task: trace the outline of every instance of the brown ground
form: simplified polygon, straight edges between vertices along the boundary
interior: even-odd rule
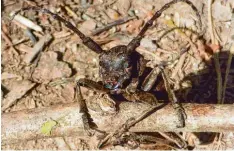
[[[80,39],[73,33],[57,21],[45,15],[31,11],[27,12],[21,14],[43,28],[43,32],[31,30],[39,41],[45,34],[52,34],[53,38],[39,54],[31,63],[26,63],[25,58],[32,50],[35,44],[29,37],[26,30],[15,21],[10,22],[9,14],[11,12],[30,5],[38,5],[64,16],[77,26],[84,34],[89,35],[106,49],[122,44],[126,44],[139,32],[143,25],[153,14],[157,9],[170,0],[139,0],[135,1],[129,0],[94,0],[89,3],[84,0],[63,0],[58,1],[38,0],[33,1],[27,0],[2,0],[2,50],[1,54],[2,60],[1,64],[2,88],[2,104],[9,100],[13,100],[13,104],[4,111],[11,112],[24,109],[38,108],[63,103],[74,102],[74,92],[75,82],[68,82],[81,77],[85,77],[97,81],[101,80],[98,73],[98,55],[91,51],[82,44]],[[148,66],[153,67],[161,61],[156,58],[164,60],[170,58],[188,44],[192,44],[189,51],[183,60],[179,59],[180,64],[173,64],[167,68],[171,71],[171,76],[172,82],[179,98],[187,102],[206,103],[216,103],[216,75],[212,56],[216,46],[211,44],[211,40],[207,18],[207,3],[200,0],[192,0],[198,9],[202,19],[203,25],[202,30],[195,14],[186,4],[178,3],[166,11],[157,21],[157,25],[147,31],[146,35],[137,51],[141,53],[149,60]],[[218,0],[212,5],[215,28],[221,48],[220,61],[223,78],[226,70],[226,62],[231,44],[234,40],[234,23],[233,16],[234,0],[229,0],[221,1]],[[2,146],[2,149],[52,149],[56,150],[61,149],[92,149],[89,142],[73,137],[66,137],[62,138],[55,138],[35,140],[11,145]],[[215,145],[209,144],[213,140],[214,136],[207,133],[203,134],[183,133],[183,137],[193,149],[214,149]],[[127,16],[134,16],[139,17],[121,25],[116,26],[97,35],[92,36],[92,31],[109,23]],[[225,103],[234,103],[234,64],[232,64],[228,78]],[[159,39],[163,32],[177,26],[186,27],[200,33],[204,30],[205,32],[199,40],[197,34],[186,31],[174,31],[168,34],[160,40]],[[221,141],[225,142],[220,149],[234,149],[232,141],[234,138],[233,133],[225,133]],[[82,92],[87,101],[93,96],[99,94],[82,87]],[[169,147],[151,144],[151,147],[144,146],[137,149],[172,149]],[[109,149],[132,149],[128,147],[113,146]],[[158,86],[154,89],[161,91],[164,90],[163,86]],[[69,8],[74,14],[69,14],[69,10],[65,8]],[[61,80],[66,80],[60,85]],[[199,139],[199,143],[194,142]],[[155,40],[158,45],[155,45]]]

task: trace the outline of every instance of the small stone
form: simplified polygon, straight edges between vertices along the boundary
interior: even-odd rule
[[[87,21],[83,22],[79,29],[80,31],[87,34],[87,33],[91,33],[91,31],[95,29],[97,24],[94,20],[90,19],[91,20],[85,20]]]
[[[47,51],[49,52],[42,53],[41,59],[40,60],[38,64],[38,66],[35,70],[32,76],[33,78],[38,80],[40,82],[44,82],[46,83],[54,79],[58,78],[62,78],[68,77],[70,76],[72,72],[68,65],[68,64],[65,63],[57,60],[58,54],[52,51]]]

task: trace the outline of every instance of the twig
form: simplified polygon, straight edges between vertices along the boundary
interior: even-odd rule
[[[16,47],[19,51],[28,53],[32,51],[32,48],[24,44],[21,44]]]
[[[104,9],[109,6],[115,3],[117,0],[111,0],[109,1],[108,1],[104,3],[103,2],[101,3],[89,5],[84,5],[86,6],[80,5],[73,5],[70,7],[74,8],[78,8],[80,10],[84,10],[90,8],[96,8],[94,7],[102,6],[102,8],[100,10]]]
[[[5,7],[13,5],[17,2],[16,1],[12,1],[14,2],[11,2],[4,4],[3,8],[4,7]]]
[[[15,12],[11,12],[10,15],[14,20],[22,24],[27,27],[39,32],[42,32],[42,28],[38,25],[33,22],[25,17],[19,14],[15,15]]]
[[[49,34],[48,34],[43,37],[34,45],[33,49],[34,50],[30,52],[25,56],[24,61],[28,64],[32,61],[39,52],[42,51],[46,44],[50,42],[52,40],[52,36]]]
[[[63,136],[78,136],[82,138],[89,138],[83,129],[83,124],[81,118],[82,114],[79,113],[79,107],[78,103],[72,103],[70,104],[62,104],[44,108],[39,108],[7,113],[2,114],[1,136],[2,140],[2,144],[7,144],[21,142],[27,140],[31,140],[43,138]],[[177,128],[175,123],[178,122],[178,118],[172,106],[170,105],[165,106],[138,123],[129,130],[131,132],[156,132],[160,131],[163,132],[174,131],[178,132],[182,131],[203,132],[207,132],[234,131],[234,117],[229,115],[234,115],[234,104],[183,104],[183,106],[187,115],[186,124],[184,128]],[[93,121],[98,127],[99,130],[111,132],[116,129],[131,117],[141,116],[143,111],[149,109],[149,105],[129,102],[122,102],[119,106],[119,112],[115,115],[102,116],[102,114],[97,114],[97,112],[89,112]],[[45,135],[40,131],[43,124],[51,120],[60,119],[58,125],[52,129],[50,135]]]
[[[37,6],[37,3],[30,0],[24,0],[28,5],[33,6]]]
[[[215,66],[217,77],[217,97],[218,103],[221,103],[222,93],[222,79],[220,67],[219,58],[219,54],[218,53],[214,53],[214,58]]]
[[[172,79],[175,78],[175,77],[179,71],[180,70],[181,70],[184,64],[184,62],[186,58],[186,53],[182,54],[178,62],[174,68],[174,69],[171,76]]]
[[[224,82],[223,89],[223,94],[221,104],[223,104],[225,100],[226,89],[227,85],[228,76],[230,71],[231,66],[232,58],[234,54],[234,44],[232,44],[230,50],[227,63],[226,69]]]
[[[4,39],[8,44],[9,46],[10,44],[10,46],[13,50],[13,51],[18,57],[19,54],[17,50],[15,49],[14,45],[10,39],[6,34],[6,32],[5,34],[3,30],[1,30],[2,34],[2,35]]]
[[[27,29],[27,26],[26,26],[19,22],[15,20],[12,20],[12,24],[13,23],[21,28],[25,30]]]
[[[217,77],[217,100],[218,104],[221,104],[222,102],[222,95],[226,95],[224,94],[222,94],[222,78],[220,66],[219,59],[219,54],[220,50],[218,49],[219,50],[215,50],[214,55],[214,60],[215,66]],[[213,0],[208,0],[208,22],[209,30],[211,37],[211,43],[217,45],[219,45],[219,43],[217,39],[216,40],[217,35],[216,30],[215,31],[213,27],[214,23],[213,25],[212,10],[212,4]],[[219,136],[221,136],[220,134]]]
[[[171,142],[175,143],[179,148],[186,148],[187,146],[186,142],[180,137],[177,135],[175,134],[177,133],[169,132],[159,132],[159,134],[163,136],[165,138]]]
[[[144,119],[145,118],[151,114],[157,110],[155,109],[159,109],[159,106],[154,106],[152,107],[151,107],[144,113],[136,119],[132,118],[127,120],[127,122],[120,126],[116,131],[112,132],[109,134],[103,139],[99,142],[98,147],[99,148],[100,148],[111,138],[115,135],[117,135],[117,137],[120,137],[123,133],[127,131],[133,126]]]
[[[76,83],[74,82],[76,82],[74,77],[70,77],[72,78],[64,78],[50,82],[48,85],[53,87],[54,86],[60,85],[72,82]]]
[[[127,17],[120,19],[108,24],[105,26],[97,29],[92,32],[92,36],[99,34],[104,31],[108,30],[114,26],[122,24],[127,22],[131,20],[137,18],[134,16],[130,17]]]
[[[221,98],[222,100],[222,79],[220,67],[219,58],[219,54],[220,50],[216,50],[214,53],[214,58],[215,66],[217,77],[217,99],[218,103],[221,103],[222,102]],[[212,15],[212,1],[214,0],[208,0],[208,21],[209,31],[211,36],[211,40],[212,44],[219,45],[219,44],[214,34],[213,22]]]
[[[32,32],[28,27],[25,31],[25,35],[29,37],[29,38],[32,42],[34,45],[37,41],[37,40],[33,33]]]

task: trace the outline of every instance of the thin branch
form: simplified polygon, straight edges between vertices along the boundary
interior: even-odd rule
[[[222,79],[220,67],[219,58],[219,54],[220,50],[218,49],[219,50],[215,50],[214,55],[214,60],[215,66],[217,77],[217,100],[219,104],[222,102]],[[211,36],[211,40],[212,44],[219,45],[218,39],[217,41],[214,31],[215,33],[214,27],[212,15],[212,4],[213,0],[208,0],[208,21],[209,31]]]
[[[13,50],[14,54],[18,56],[19,54],[17,50],[15,49],[14,45],[11,40],[6,34],[3,30],[1,30],[2,36],[6,42]]]
[[[104,31],[108,30],[113,27],[117,25],[119,25],[127,22],[131,20],[137,18],[134,16],[130,17],[126,17],[115,21],[110,23],[103,27],[101,27],[97,29],[92,32],[92,36],[99,34]]]
[[[226,90],[228,77],[230,70],[231,66],[232,58],[234,54],[234,44],[231,45],[233,46],[231,46],[228,58],[226,69],[224,83],[223,90],[223,94],[221,104],[223,104],[225,99]]]
[[[53,106],[46,108],[40,108],[7,113],[2,114],[2,143],[5,144],[15,143],[27,140],[33,140],[41,138],[64,136],[79,136],[82,138],[89,138],[83,129],[83,124],[81,118],[82,114],[79,111],[79,105],[75,102],[70,104],[62,104]],[[230,104],[183,104],[183,106],[187,115],[186,124],[184,128],[177,128],[176,125],[178,118],[176,113],[171,105],[167,105],[153,113],[149,116],[130,128],[129,132],[159,132],[157,131],[165,132],[175,131],[177,132],[182,131],[207,132],[234,131],[234,115],[234,105]],[[128,102],[124,102],[119,105],[119,112],[115,115],[103,115],[91,110],[89,112],[93,121],[101,131],[112,132],[127,121],[130,117],[136,119],[142,115],[150,106],[145,104]],[[49,133],[45,133],[45,124],[54,124],[49,131]]]

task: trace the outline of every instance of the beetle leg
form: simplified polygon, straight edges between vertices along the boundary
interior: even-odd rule
[[[81,92],[79,84],[78,84],[76,88],[76,98],[79,104],[80,108],[79,113],[83,114],[82,115],[83,127],[88,136],[92,136],[93,135],[91,131],[90,124],[90,120],[88,111],[85,100],[84,100],[82,95]]]
[[[102,84],[89,79],[83,78],[81,78],[77,81],[78,85],[79,85],[90,89],[97,92],[102,93],[109,93],[110,91],[109,89],[105,88]]]
[[[176,126],[178,127],[184,127],[185,125],[185,120],[187,117],[187,116],[183,108],[177,99],[174,92],[170,87],[170,85],[168,79],[169,79],[166,71],[165,70],[165,69],[160,70],[162,71],[162,76],[164,80],[165,86],[166,89],[168,93],[169,101],[171,101],[173,107],[176,111],[179,119],[179,125]]]
[[[142,76],[146,66],[147,60],[143,59],[145,58],[137,52],[136,53],[138,54],[135,54],[139,57],[139,61],[135,63],[137,64],[137,65],[134,71],[135,71],[133,76],[131,80],[131,82],[127,87],[123,93],[123,96],[128,100],[133,101],[137,101],[150,104],[152,105],[156,105],[158,101],[157,101],[156,97],[152,94],[147,92],[143,92],[137,89],[138,87],[140,77]]]
[[[132,94],[130,93],[134,93],[138,90],[137,89],[139,82],[139,78],[134,78],[130,81],[132,82],[127,86],[126,91],[127,93]]]
[[[145,60],[143,56],[137,52],[133,52],[135,53],[135,57],[136,56],[139,58],[137,62],[133,62],[138,66],[135,66],[135,70],[137,71],[133,71],[134,73],[133,77],[132,78],[131,83],[127,86],[126,91],[126,92],[130,94],[131,93],[133,93],[137,91],[137,88],[139,83],[139,79],[143,74],[146,66],[147,60]]]
[[[84,123],[84,129],[90,137],[91,134],[92,136],[91,125],[95,123],[92,123],[90,115],[89,115],[87,106],[85,100],[82,95],[80,88],[80,86],[83,86],[87,88],[91,89],[100,93],[105,93],[106,95],[109,91],[109,90],[103,87],[103,85],[91,80],[83,78],[82,78],[77,81],[76,94],[76,98],[78,102],[80,107],[80,111],[79,111],[82,115],[83,125]]]
[[[181,137],[180,135],[175,132],[158,132],[158,133],[168,140],[174,143],[181,149],[187,149],[188,145],[186,141],[182,138]]]
[[[148,75],[143,82],[141,88],[143,91],[149,91],[155,83],[157,79],[157,76],[160,74],[161,70],[159,67],[155,67]]]

